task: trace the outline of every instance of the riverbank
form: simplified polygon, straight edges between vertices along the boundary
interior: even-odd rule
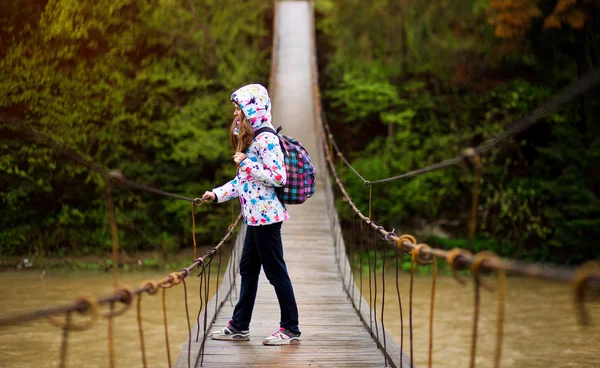
[[[113,267],[113,263],[111,254],[106,254],[102,256],[93,255],[79,256],[66,256],[60,257],[54,256],[22,255],[24,256],[4,257],[0,258],[0,272],[16,272],[26,270],[39,270],[40,272],[49,269],[110,271]],[[119,268],[126,272],[131,271],[160,270],[174,270],[181,269],[190,265],[194,260],[193,248],[189,247],[181,250],[173,254],[166,254],[155,251],[136,252],[131,254],[123,252],[119,253]],[[226,244],[222,250],[223,263],[228,262],[230,251],[230,245]],[[211,245],[197,247],[197,254],[200,255],[213,246]]]

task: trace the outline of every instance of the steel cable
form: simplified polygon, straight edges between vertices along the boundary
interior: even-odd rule
[[[90,320],[78,323],[79,324],[69,323],[68,328],[72,331],[81,331],[89,329],[99,317],[98,306],[114,302],[124,302],[127,297],[123,294],[122,290],[118,290],[113,294],[96,298],[86,295],[82,296],[73,302],[68,304],[45,308],[5,317],[0,318],[0,327],[22,323],[48,317],[48,321],[54,325],[61,328],[65,327],[65,322],[51,317],[58,314],[63,314],[69,311],[90,314]],[[156,293],[158,285],[163,284],[169,284],[173,282],[173,274],[178,274],[180,283],[181,278],[187,277],[191,269],[196,268],[204,262],[205,256],[198,258],[189,266],[179,273],[173,273],[157,282],[151,281],[147,281],[139,287],[130,292],[132,296],[138,296],[145,292],[151,295]],[[216,246],[212,248],[212,252],[216,253],[229,240],[233,233],[233,229],[238,225],[242,216],[239,214],[235,222],[230,228],[225,236]]]
[[[139,294],[137,298],[137,318],[138,328],[140,339],[140,349],[142,360],[142,367],[144,368],[148,367],[147,366],[145,347],[144,336],[142,324],[141,306],[142,294]]]
[[[410,268],[409,299],[409,328],[410,350],[410,367],[413,368],[414,364],[413,337],[413,294],[414,272],[414,267],[416,251],[414,248],[411,252]]]
[[[377,279],[377,237],[375,233],[373,235],[374,254],[373,273],[374,294],[374,298],[372,308],[374,312],[375,326],[377,342],[380,343],[379,330],[376,316],[377,306],[377,294],[378,296]],[[379,349],[379,343],[378,346]]]
[[[497,270],[497,304],[498,302],[497,311],[497,328],[496,345],[494,361],[494,367],[499,368],[500,366],[502,351],[503,332],[504,322],[504,304],[506,292],[506,273],[502,270]]]
[[[351,287],[356,284],[355,279],[355,256],[356,250],[355,252],[356,237],[355,224],[356,222],[354,216],[351,216],[351,220],[352,224],[351,227],[352,231],[351,236],[351,246],[349,247],[350,255],[350,262],[351,278],[349,279],[347,288],[351,294],[351,298],[354,304],[355,291],[354,293],[355,287]]]
[[[204,277],[205,267],[202,263],[200,273],[198,274],[199,280],[199,303],[200,303],[196,321],[196,325],[198,326],[195,341],[197,343],[199,342],[200,326],[200,320],[201,314],[203,310],[204,305],[203,292],[203,287]]]
[[[363,228],[362,224],[359,224],[360,234],[360,239],[359,243],[360,251],[359,256],[360,268],[359,277],[360,289],[361,295],[363,292],[363,272],[364,274],[363,267],[364,249],[363,242],[364,236],[363,232]],[[359,304],[358,309],[360,313],[361,310],[362,300],[362,296],[359,300]]]
[[[116,365],[116,360],[114,348],[114,330],[113,317],[112,315],[114,311],[114,301],[109,302],[109,307],[108,328],[108,332],[107,336],[108,342],[109,368],[114,368]]]
[[[215,311],[218,310],[219,298],[219,292],[220,286],[219,284],[220,272],[222,261],[222,252],[220,252],[218,253],[219,257],[217,273],[216,287],[215,294]]]
[[[386,286],[385,277],[386,256],[385,247],[385,242],[384,244],[384,253],[382,259],[382,269],[381,276],[382,284],[382,289],[381,312],[381,318],[382,330],[384,351],[387,352],[387,346],[385,326],[384,318],[385,304],[385,284]],[[384,354],[384,363],[387,367],[387,354]]]
[[[186,304],[186,311],[189,334],[191,336],[191,327],[189,321],[189,312],[187,302],[187,287],[183,279],[189,275],[190,269],[204,263],[204,258],[196,258],[196,248],[194,207],[202,204],[202,200],[189,198],[157,189],[125,179],[122,173],[116,170],[108,171],[92,161],[86,159],[75,151],[60,144],[48,136],[39,132],[27,125],[11,121],[11,126],[27,136],[31,137],[38,143],[48,146],[56,152],[102,176],[104,180],[108,216],[111,230],[112,246],[113,284],[115,290],[118,286],[119,248],[119,239],[115,216],[115,208],[112,196],[112,185],[113,181],[122,185],[144,190],[165,196],[192,202],[192,228],[194,248],[194,263],[180,273],[172,273],[164,279],[156,283],[151,282],[133,291],[127,288],[122,289],[110,296],[96,299],[86,296],[72,304],[44,309],[0,319],[0,326],[29,321],[44,317],[48,317],[49,322],[63,329],[63,341],[61,349],[61,366],[65,366],[68,336],[68,331],[89,329],[98,317],[98,305],[108,303],[110,311],[104,315],[108,318],[108,332],[109,367],[116,367],[116,359],[114,347],[114,323],[113,318],[122,314],[128,309],[134,295],[138,295],[137,315],[143,366],[147,364],[146,360],[141,315],[141,292],[156,293],[158,285],[163,289],[163,318],[165,329],[165,342],[169,367],[172,367],[168,333],[168,325],[166,309],[166,289],[183,281]],[[209,266],[215,253],[231,236],[241,216],[234,221],[234,213],[232,205],[232,222],[226,235],[217,246],[207,252],[206,257],[210,257]],[[92,318],[88,321],[75,325],[71,323],[71,315],[73,311],[84,313],[91,310]],[[205,298],[204,307],[208,302],[208,293],[210,289],[210,272],[205,287]],[[51,317],[56,313],[66,313],[65,323]],[[115,311],[115,302],[124,302],[125,306],[121,310]],[[206,338],[206,307],[205,309],[204,324],[205,334],[203,344]],[[188,367],[190,354],[188,350]]]
[[[203,337],[200,349],[201,360],[200,365],[201,367],[203,364],[204,354],[207,335],[208,310],[208,304],[210,288],[211,265],[212,261],[212,255],[209,259],[207,266],[208,266],[208,274],[205,280],[205,301],[204,305],[205,305],[203,321]]]
[[[186,316],[186,320],[188,328],[188,339],[187,360],[187,364],[188,368],[190,368],[191,354],[191,324],[189,318],[188,298],[187,291],[187,285],[185,279],[182,279],[183,286],[184,290],[184,297]]]
[[[527,116],[510,124],[503,132],[487,140],[475,147],[475,152],[479,154],[490,150],[504,140],[531,127],[555,111],[560,107],[596,86],[600,81],[600,71],[593,70],[556,94]],[[378,180],[368,181],[356,171],[352,165],[346,161],[335,141],[328,125],[325,113],[321,109],[321,120],[326,131],[331,137],[330,145],[339,155],[346,164],[364,183],[377,184],[384,183],[417,176],[459,164],[465,157],[459,156],[444,160],[422,168],[414,170],[398,175]]]
[[[61,346],[60,357],[59,368],[66,368],[68,346],[69,328],[66,326],[69,326],[71,322],[72,312],[67,310],[65,317],[65,326],[62,330],[62,339]]]
[[[194,199],[165,191],[127,179],[124,176],[119,170],[107,170],[100,165],[84,157],[73,149],[66,147],[47,135],[36,130],[27,124],[19,122],[15,120],[10,120],[7,124],[23,134],[32,138],[36,142],[53,149],[58,154],[66,157],[75,163],[85,167],[94,172],[99,174],[104,177],[109,177],[122,185],[154,193],[166,197],[193,202]]]
[[[403,323],[402,304],[401,295],[399,287],[399,262],[400,264],[399,255],[399,247],[395,246],[396,264],[396,285],[397,297],[399,306],[400,328],[400,364],[402,364],[403,358],[403,349],[404,327]],[[399,367],[402,368],[404,367]]]
[[[369,300],[369,321],[371,337],[372,335],[374,338],[373,331],[373,319],[372,315],[373,305],[373,297],[371,273],[371,252],[370,241],[367,241],[367,260],[368,270]]]
[[[515,260],[503,259],[486,260],[481,267],[488,270],[503,270],[510,274],[538,278],[568,282],[574,282],[575,270],[566,267],[535,264]],[[375,224],[358,209],[343,185],[338,179],[335,167],[328,161],[328,167],[342,195],[349,204],[353,211],[363,222],[368,229],[377,232],[384,237],[388,236],[391,240],[398,241],[399,237],[384,229],[379,227]],[[448,257],[452,252],[439,248],[423,249],[424,254],[428,256],[434,255],[438,258],[444,259],[452,266],[456,269],[469,268],[473,262],[473,256],[465,250],[460,250],[461,252],[455,255],[452,263],[448,262]],[[403,240],[400,246],[407,251],[416,247],[416,244],[407,240]],[[600,283],[600,276],[593,271],[587,279],[589,282]]]
[[[432,360],[433,348],[433,329],[434,321],[435,299],[436,284],[437,272],[437,258],[434,256],[432,256],[432,285],[431,292],[430,309],[429,332],[429,344],[428,363],[428,367],[431,368],[433,363],[432,364],[433,358]]]
[[[162,288],[162,305],[163,319],[165,334],[165,343],[168,363],[168,367],[171,368],[172,366],[170,352],[169,340],[168,329],[168,324],[166,306],[166,288]]]
[[[195,221],[195,209],[196,205],[192,202],[191,208],[192,220],[192,230],[193,250],[193,258],[196,259],[197,257],[197,245],[196,240]]]

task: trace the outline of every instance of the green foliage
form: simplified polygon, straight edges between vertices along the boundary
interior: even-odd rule
[[[487,1],[475,0],[459,2],[422,1],[410,2],[336,0],[319,0],[317,4],[321,69],[324,103],[337,142],[358,172],[369,181],[400,174],[460,155],[464,148],[473,147],[503,131],[511,123],[525,116],[554,93],[587,69],[596,67],[597,42],[582,42],[581,35],[570,29],[542,32],[542,20],[533,22],[531,34],[518,43],[494,39],[494,28],[486,22]],[[563,107],[535,127],[508,140],[483,155],[483,170],[479,198],[477,238],[473,250],[491,249],[504,256],[558,263],[577,263],[600,256],[596,241],[600,235],[599,134],[596,122],[600,106],[597,91],[593,92]],[[446,248],[465,247],[473,184],[472,169],[463,165],[411,178],[375,185],[372,189],[372,218],[387,227],[414,231],[420,240]],[[369,191],[351,171],[343,168],[343,181],[358,207],[365,213],[369,207]],[[598,14],[592,12],[585,32],[592,39],[599,38]],[[347,212],[347,203],[339,201],[338,210]],[[555,7],[549,3],[545,6],[551,10]]]
[[[262,1],[204,0],[179,1],[129,0],[84,2],[73,0],[21,0],[0,8],[0,89],[3,95],[0,107],[0,248],[3,255],[34,253],[45,254],[105,254],[111,247],[102,179],[2,124],[6,118],[22,121],[107,168],[119,168],[131,179],[189,197],[196,197],[234,175],[234,165],[229,165],[228,129],[231,118],[230,93],[241,85],[253,82],[267,83],[270,51],[271,3]],[[169,253],[191,243],[189,203],[124,188],[114,192],[122,247],[127,251],[154,249]],[[198,242],[215,242],[229,225],[229,206],[206,207],[196,211]]]

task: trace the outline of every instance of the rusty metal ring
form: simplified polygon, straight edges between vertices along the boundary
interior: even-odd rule
[[[120,310],[114,310],[103,314],[103,317],[107,318],[120,316],[126,312],[129,308],[133,299],[133,292],[131,288],[124,286],[116,291],[115,296],[120,296],[121,298],[120,302],[124,305]]]
[[[471,147],[467,147],[461,154],[461,156],[464,160],[465,159],[469,158],[474,160],[476,163],[480,161],[480,155],[475,148]]]
[[[366,217],[362,219],[363,223],[363,225],[367,230],[371,230],[370,225],[373,221],[368,217]]]
[[[471,160],[474,166],[477,170],[481,168],[482,166],[480,153],[474,148],[470,147],[464,150],[461,154],[462,162],[462,167],[466,169],[467,169],[467,165],[466,164],[467,160]]]
[[[123,173],[119,170],[117,169],[113,169],[108,172],[108,177],[113,180],[120,184],[124,184],[125,182],[125,177]]]
[[[200,198],[194,198],[192,202],[193,206],[196,207],[201,207],[203,203],[203,200]]]
[[[472,254],[468,251],[463,249],[458,248],[454,248],[448,252],[446,256],[446,261],[451,267],[452,272],[453,276],[461,285],[465,285],[467,282],[467,280],[459,275],[458,275],[456,267],[457,267],[455,260],[459,256],[469,257]]]
[[[407,234],[403,234],[398,238],[397,242],[397,246],[401,249],[410,254],[411,248],[404,245],[403,242],[406,241],[411,242],[409,243],[417,245],[417,242],[414,236]]]
[[[385,235],[384,240],[390,242],[394,241],[393,238],[398,236],[395,233],[395,228],[391,228],[393,229]]]
[[[494,291],[495,287],[493,284],[486,280],[481,277],[480,272],[483,262],[487,260],[498,259],[498,256],[494,252],[490,251],[482,251],[474,255],[471,267],[471,271],[475,279],[476,277],[482,287],[490,291]]]
[[[377,236],[380,240],[385,241],[386,241],[386,237],[381,235],[381,230],[384,230],[385,232],[385,228],[382,226],[380,225],[379,224],[375,230]]]
[[[159,281],[158,285],[162,288],[170,288],[180,283],[181,283],[181,275],[177,272],[172,272],[164,279],[160,281]]]
[[[143,288],[149,288],[147,291],[148,294],[153,295],[157,293],[159,289],[159,286],[157,282],[156,281],[148,280],[143,282],[142,282],[140,286]]]
[[[590,318],[584,304],[586,292],[586,288],[590,285],[589,281],[593,278],[600,278],[600,262],[596,261],[588,261],[581,265],[576,271],[574,281],[574,290],[575,292],[574,299],[579,315],[578,321],[580,325],[585,326],[590,324]]]
[[[428,244],[424,243],[421,243],[417,245],[412,249],[411,253],[411,255],[413,251],[415,254],[415,259],[419,264],[423,265],[427,265],[432,264],[432,262],[433,258],[431,254],[427,255],[425,255],[421,253],[423,249],[431,249],[431,248]]]
[[[99,308],[97,299],[93,297],[88,295],[84,295],[77,300],[75,304],[76,305],[75,309],[78,313],[83,314],[89,311],[90,313],[90,319],[86,321],[76,324],[69,322],[65,319],[64,321],[57,319],[51,316],[48,317],[48,321],[53,325],[70,331],[83,331],[92,327],[98,318],[99,314]]]
[[[204,267],[205,263],[203,257],[198,257],[195,261],[194,263],[197,263],[196,268]]]

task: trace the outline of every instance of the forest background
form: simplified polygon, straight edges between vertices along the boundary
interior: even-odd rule
[[[193,198],[235,175],[227,134],[231,118],[230,93],[243,84],[256,81],[267,86],[272,39],[272,2],[261,0],[122,0],[83,2],[76,0],[16,0],[0,3],[0,234],[0,256],[106,255],[111,246],[102,178],[31,141],[7,122],[22,122],[107,168],[118,168],[132,180]],[[375,181],[454,156],[496,134],[568,84],[597,68],[600,49],[600,2],[595,0],[420,0],[316,0],[318,55],[325,109],[341,149],[364,177]],[[484,157],[477,237],[474,250],[491,249],[505,256],[556,263],[576,263],[600,256],[600,129],[598,89],[568,104],[535,127],[507,141]],[[430,244],[448,248],[464,245],[473,178],[458,168],[373,187],[374,218],[389,228],[411,229]],[[157,251],[165,256],[191,245],[190,204],[125,188],[115,191],[121,246],[125,252]],[[228,227],[231,208],[223,205],[198,208],[196,232],[200,244],[217,241]],[[360,208],[368,207],[366,188],[349,172],[344,172],[345,182]]]

